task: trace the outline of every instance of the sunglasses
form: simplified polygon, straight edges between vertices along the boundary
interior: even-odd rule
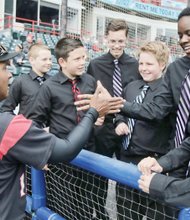
[[[4,46],[0,45],[0,56],[2,56],[6,54],[8,54],[8,52],[6,48]]]

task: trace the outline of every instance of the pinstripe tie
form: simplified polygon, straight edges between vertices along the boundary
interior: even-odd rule
[[[38,76],[37,78],[36,78],[40,85],[42,85],[46,79],[45,78],[45,77]]]
[[[175,143],[175,147],[178,147],[181,143],[183,140],[185,136],[186,127],[190,113],[190,69],[189,72],[186,76],[182,86],[180,98],[178,106],[177,116],[176,121],[176,126]]]
[[[135,119],[131,118],[129,118],[128,121],[128,126],[130,133],[123,138],[123,146],[126,151],[128,147],[129,146],[130,140],[132,136],[132,134],[134,127],[135,123]],[[149,87],[148,85],[144,85],[142,91],[141,89],[141,93],[137,96],[136,97],[134,101],[134,102],[138,103],[142,103],[146,95],[146,93]]]
[[[121,71],[118,65],[118,59],[115,59],[114,61],[115,67],[113,77],[113,92],[114,96],[119,97],[123,96],[122,95],[122,90],[121,75]]]

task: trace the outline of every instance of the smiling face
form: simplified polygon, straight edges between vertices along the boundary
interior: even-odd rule
[[[42,76],[46,73],[51,69],[52,63],[51,52],[49,50],[45,49],[38,48],[38,52],[35,54],[30,56],[29,58],[30,64],[31,62],[32,69],[34,72],[40,76]]]
[[[190,57],[190,16],[184,16],[180,18],[178,22],[178,30],[179,42],[180,46],[181,46],[188,57]]]
[[[162,73],[165,67],[165,65],[161,63],[159,63],[154,54],[150,52],[141,52],[139,56],[139,70],[140,74],[145,82],[151,82],[158,79],[162,76]]]
[[[0,101],[6,98],[8,94],[8,86],[9,80],[12,76],[12,75],[7,69],[7,65],[9,65],[9,62],[7,61],[3,62],[0,62]]]
[[[126,36],[126,30],[120,30],[116,31],[109,31],[107,37],[107,43],[109,50],[113,57],[117,58],[117,59],[122,55],[124,50],[126,46],[127,37]]]
[[[69,56],[65,59],[62,58],[62,57],[58,59],[59,64],[61,67],[63,72],[68,78],[73,79],[77,77],[77,76],[81,76],[84,72],[85,68],[86,52],[84,47],[80,47],[73,50],[74,51],[69,52]]]

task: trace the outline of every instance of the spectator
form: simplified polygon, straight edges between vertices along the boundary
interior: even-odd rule
[[[23,52],[23,48],[22,44],[17,44],[15,48],[15,52],[16,52],[19,54],[13,58],[12,61],[12,65],[14,68],[14,73],[17,75],[19,75],[20,71],[20,67],[23,65],[25,57],[25,54]]]
[[[29,54],[28,53],[30,47],[34,42],[34,36],[32,34],[28,34],[26,38],[26,40],[27,41],[23,42],[23,51],[25,54]]]
[[[36,43],[39,44],[44,44],[43,40],[41,39],[43,38],[37,38]]]
[[[25,54],[23,52],[23,48],[22,44],[17,44],[15,48],[15,52],[19,53],[18,54],[17,56],[13,58],[13,64],[16,68],[22,66],[23,65],[23,61],[25,58]]]

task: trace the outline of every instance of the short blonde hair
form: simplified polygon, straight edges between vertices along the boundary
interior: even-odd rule
[[[160,63],[167,65],[167,64],[169,60],[169,49],[163,42],[157,41],[149,41],[139,48],[138,55],[138,59],[140,55],[143,52],[151,52],[155,57],[159,64],[162,64]]]
[[[31,57],[36,58],[38,56],[39,50],[47,50],[51,51],[49,47],[47,45],[38,43],[34,43],[36,44],[31,45],[29,49],[28,55],[29,59]]]

